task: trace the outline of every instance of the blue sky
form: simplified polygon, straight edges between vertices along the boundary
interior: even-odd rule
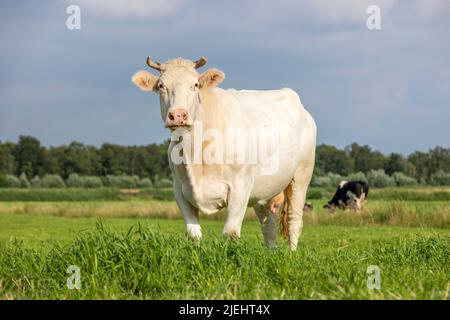
[[[227,75],[220,87],[242,89],[267,89],[290,87],[298,92],[304,105],[314,117],[318,126],[318,142],[343,147],[355,141],[385,152],[409,153],[415,150],[426,150],[437,145],[450,147],[450,0],[377,1],[353,0],[260,1],[114,0],[55,1],[0,1],[0,140],[17,141],[19,134],[28,134],[38,137],[44,145],[58,145],[76,141],[97,145],[107,142],[130,145],[160,142],[170,135],[160,119],[158,96],[140,91],[129,81],[135,70],[146,69],[145,60],[147,54],[160,61],[179,56],[192,59],[205,55],[209,61],[207,66],[220,68]],[[372,3],[381,8],[381,30],[371,31],[366,28],[366,9]],[[66,29],[67,7],[76,3],[81,9],[81,30]]]

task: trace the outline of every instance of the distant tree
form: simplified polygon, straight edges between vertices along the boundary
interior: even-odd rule
[[[391,153],[387,158],[384,164],[384,169],[386,173],[386,174],[391,175],[395,172],[404,172],[405,170],[405,160],[401,154],[395,153]]]
[[[48,148],[45,152],[45,161],[44,165],[46,174],[57,174],[61,176],[65,175],[64,174],[64,157],[65,151],[67,147],[66,145],[62,145],[62,146]]]
[[[32,177],[39,174],[43,174],[44,172],[43,163],[44,165],[44,147],[42,147],[39,140],[31,136],[20,136],[19,140],[14,149],[13,152],[16,164],[16,175],[20,175],[21,173],[25,173],[28,177]]]
[[[18,176],[23,173],[32,186],[55,182],[54,185],[61,185],[61,181],[55,175],[61,177],[68,182],[68,186],[75,186],[77,179],[81,179],[82,183],[93,187],[113,182],[119,186],[132,187],[138,185],[142,179],[142,185],[149,186],[149,180],[143,180],[145,178],[152,179],[153,186],[160,185],[159,181],[166,178],[166,182],[171,180],[171,172],[168,161],[167,151],[170,141],[139,146],[124,146],[106,143],[99,148],[76,142],[60,146],[47,148],[41,145],[38,139],[30,136],[20,136],[17,144],[9,142],[0,142],[0,173],[3,186],[9,183],[14,184]],[[411,185],[415,183],[407,177],[416,179],[420,183],[443,183],[450,171],[450,149],[438,146],[426,152],[415,152],[406,157],[394,152],[385,157],[381,152],[372,150],[368,145],[360,145],[354,142],[343,150],[333,146],[324,144],[318,145],[316,149],[316,162],[313,180],[314,185],[336,185],[336,180],[346,177],[350,179],[370,179],[380,185],[390,185],[394,182],[398,185]],[[51,175],[47,179],[43,179],[44,175]]]
[[[426,153],[418,151],[416,151],[408,156],[408,162],[412,164],[414,166],[415,170],[415,178],[420,181],[420,180],[429,181],[429,170],[428,166],[429,160],[429,155]]]
[[[347,175],[354,170],[354,162],[344,150],[340,150],[334,146],[323,144],[316,147],[316,166],[318,167],[317,171],[325,173],[330,172],[336,173],[340,175]]]
[[[3,188],[8,186],[7,184],[7,180],[5,175],[4,174],[0,172],[0,188]]]
[[[82,175],[94,175],[100,173],[100,158],[95,147],[85,145],[78,142],[73,142],[66,146],[65,146],[58,150],[53,151],[58,155],[57,160],[60,175],[66,180],[73,172]]]
[[[429,174],[430,176],[439,171],[448,172],[450,172],[450,148],[444,148],[438,146],[433,149],[429,151],[429,156],[430,154],[428,168],[429,166]]]
[[[406,159],[404,159],[404,172],[406,175],[415,179],[417,179],[416,176],[417,176],[416,169],[415,165],[408,160]]]
[[[377,151],[372,151],[368,145],[361,146],[356,143],[352,143],[351,145],[346,148],[346,150],[351,158],[353,159],[354,163],[354,171],[360,171],[366,173],[372,170],[383,169],[385,161],[385,157],[381,152]]]
[[[8,142],[2,143],[0,140],[0,173],[7,174],[13,174],[16,172],[15,169],[15,160],[13,155],[13,151],[15,147],[15,144]]]
[[[120,175],[127,171],[123,167],[122,163],[121,158],[123,158],[123,151],[121,147],[113,144],[106,143],[101,146],[99,153],[101,168],[101,175]]]

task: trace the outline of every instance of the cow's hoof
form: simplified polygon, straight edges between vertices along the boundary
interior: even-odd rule
[[[201,228],[200,225],[188,224],[186,227],[187,235],[189,239],[196,241],[200,240],[202,236]]]
[[[266,241],[266,247],[270,250],[275,250],[276,248],[276,244],[275,242],[271,243],[267,243]]]
[[[224,230],[222,234],[223,234],[223,236],[230,240],[236,240],[240,238],[240,233],[236,230]]]

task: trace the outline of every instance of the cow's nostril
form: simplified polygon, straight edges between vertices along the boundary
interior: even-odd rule
[[[172,111],[169,111],[167,115],[167,124],[171,126],[182,126],[187,124],[188,122],[189,117],[189,113],[188,111],[184,109],[179,108]]]

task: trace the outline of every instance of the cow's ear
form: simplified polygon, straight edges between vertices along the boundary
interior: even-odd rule
[[[225,74],[221,71],[217,69],[213,68],[207,70],[200,75],[199,80],[200,87],[214,87],[221,83],[225,78]]]
[[[134,84],[142,90],[147,91],[156,91],[158,90],[157,85],[158,81],[158,77],[146,71],[139,71],[133,75],[132,79],[131,79]]]

